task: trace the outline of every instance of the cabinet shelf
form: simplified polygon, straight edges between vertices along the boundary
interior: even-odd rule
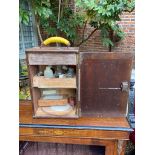
[[[65,114],[61,114],[54,112],[56,113],[53,112],[51,113],[50,109],[45,112],[42,108],[44,107],[38,107],[37,111],[36,112],[34,117],[38,117],[47,118],[47,117],[50,118],[58,118],[56,117],[63,118],[78,118],[79,116],[78,112],[77,111],[77,107],[76,107],[72,110],[71,111],[66,113],[67,114],[63,113]]]
[[[46,78],[43,76],[34,76],[33,79],[33,87],[42,88],[77,88],[76,83],[76,77],[70,78]]]

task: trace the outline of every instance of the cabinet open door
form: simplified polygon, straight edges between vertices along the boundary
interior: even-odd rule
[[[80,55],[80,94],[81,112],[82,116],[101,117],[124,117],[126,116],[128,101],[128,97],[132,65],[133,57],[133,53],[115,52],[81,52]]]

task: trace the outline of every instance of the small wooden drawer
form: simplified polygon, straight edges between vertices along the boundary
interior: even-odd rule
[[[44,88],[77,88],[76,83],[76,77],[72,78],[46,78],[43,76],[34,76],[33,79],[33,87]]]
[[[29,53],[28,56],[29,65],[76,65],[77,63],[76,58],[76,54],[72,54],[68,53],[70,54],[56,53],[38,53],[32,54],[34,53]]]

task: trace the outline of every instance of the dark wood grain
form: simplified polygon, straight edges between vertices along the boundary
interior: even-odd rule
[[[76,144],[91,145],[106,146],[112,147],[110,146],[114,145],[115,141],[116,140],[108,140],[88,138],[81,138],[83,139],[79,138],[63,137],[56,137],[42,136],[38,136],[24,135],[26,136],[22,135],[24,136],[20,136],[20,141],[26,141],[41,142],[50,142],[64,144]]]
[[[30,101],[26,101],[22,100],[24,101],[20,101],[19,112],[20,118],[19,116],[20,122],[20,123],[27,124],[27,123],[32,124],[41,124],[58,125],[62,125],[79,126],[89,126],[108,127],[115,127],[126,128],[131,129],[129,124],[127,118],[123,117],[110,118],[101,118],[87,117],[83,117],[75,119],[61,119],[63,118],[45,119],[40,118],[38,119],[34,119],[32,116],[32,102]]]
[[[81,112],[82,116],[97,117],[126,117],[127,104],[128,96],[128,92],[124,91],[121,91],[121,84],[122,82],[126,82],[130,83],[130,79],[132,66],[132,60],[133,54],[131,53],[101,53],[97,52],[95,53],[83,52],[85,53],[80,53],[80,58],[81,62],[80,67],[80,92]]]
[[[81,52],[80,55],[80,61],[81,63],[84,59],[87,60],[91,60],[89,59],[93,60],[100,59],[100,60],[104,60],[109,59],[107,60],[112,59],[110,60],[114,59],[112,60],[119,59],[133,59],[134,53],[132,52]]]
[[[59,129],[59,127],[55,129],[43,127],[41,128],[32,128],[20,127],[19,134],[20,132],[20,136],[24,136],[43,137],[41,136],[48,137],[54,137],[61,138],[65,137],[76,138],[89,138],[104,139],[108,139],[112,140],[113,139],[128,140],[128,133],[125,131],[107,131],[99,130],[79,129]]]
[[[41,94],[40,90],[37,88],[32,87],[33,83],[33,78],[39,71],[39,67],[37,66],[33,66],[29,65],[28,53],[27,55],[26,53],[26,60],[28,68],[29,83],[31,95],[32,102],[34,103],[33,106],[33,115],[34,115],[38,108],[38,104],[37,104],[39,97],[40,99]]]

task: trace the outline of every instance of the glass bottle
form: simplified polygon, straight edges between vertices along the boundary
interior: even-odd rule
[[[69,78],[71,78],[75,75],[74,70],[73,68],[68,68],[68,70],[66,76]]]
[[[44,71],[44,77],[47,78],[53,78],[54,76],[52,69],[51,71],[51,66],[46,66],[46,69]]]

